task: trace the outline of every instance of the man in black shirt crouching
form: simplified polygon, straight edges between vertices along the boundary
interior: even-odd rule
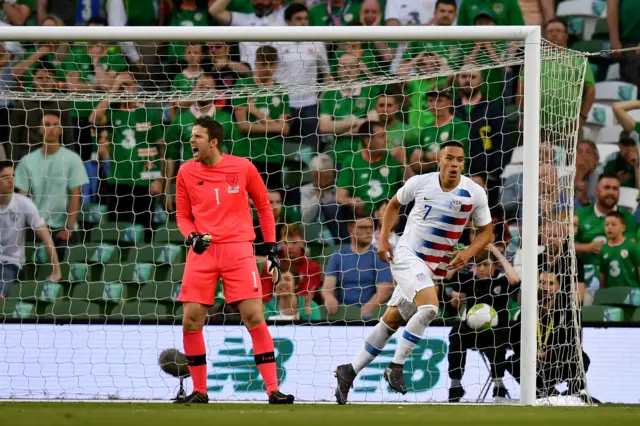
[[[509,339],[509,313],[507,308],[511,287],[519,285],[520,280],[516,271],[497,248],[490,243],[486,249],[475,256],[476,269],[475,274],[470,272],[460,272],[454,280],[447,285],[451,288],[447,292],[452,304],[456,309],[465,301],[467,310],[478,304],[486,304],[491,306],[496,310],[498,317],[498,326],[489,329],[478,331],[470,328],[464,320],[452,328],[449,337],[448,365],[451,384],[449,391],[449,402],[459,402],[465,393],[461,384],[466,362],[466,354],[468,349],[476,349],[482,352],[488,359],[494,384],[493,393],[494,398],[499,397],[503,398],[507,396],[507,392],[502,381],[506,367],[505,360]],[[498,275],[498,262],[505,273],[502,277]]]

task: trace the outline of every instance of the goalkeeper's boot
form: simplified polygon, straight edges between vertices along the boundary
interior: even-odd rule
[[[398,365],[391,363],[386,369],[384,373],[384,377],[391,389],[395,390],[397,393],[406,394],[407,391],[404,380],[403,365]]]
[[[508,392],[505,386],[503,385],[498,386],[494,384],[493,391],[493,398],[504,399],[508,398],[509,396]]]
[[[459,403],[462,398],[465,394],[464,388],[461,386],[452,386],[449,390],[449,397],[448,401],[451,403]]]
[[[335,371],[335,376],[337,379],[337,387],[335,393],[336,400],[339,405],[343,405],[347,403],[348,396],[349,390],[353,387],[353,383],[357,375],[351,363],[347,364],[339,365]]]
[[[184,399],[179,399],[173,402],[176,404],[184,404],[188,405],[193,404],[207,404],[209,401],[208,395],[206,394],[194,391]]]
[[[275,390],[270,393],[269,398],[269,404],[293,404],[295,399],[293,395],[289,395],[281,393],[279,390]]]

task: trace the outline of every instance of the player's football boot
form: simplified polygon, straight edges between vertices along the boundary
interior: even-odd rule
[[[456,403],[460,402],[460,401],[465,394],[463,387],[459,386],[454,386],[449,389],[449,397],[448,401],[451,403]]]
[[[337,387],[335,393],[336,400],[339,405],[343,405],[347,403],[348,396],[349,390],[353,387],[353,383],[357,375],[351,364],[339,365],[335,371],[335,376],[337,379]]]
[[[269,404],[293,404],[295,399],[293,395],[289,395],[281,393],[281,392],[277,390],[272,392],[271,392],[269,396]]]
[[[493,391],[493,395],[494,399],[496,398],[500,398],[505,399],[509,397],[508,391],[507,391],[506,387],[502,386],[495,386],[494,384]]]
[[[173,402],[176,404],[184,404],[188,405],[193,404],[207,404],[209,401],[208,395],[198,392],[194,391],[184,399],[179,399]]]
[[[399,393],[403,394],[403,395],[407,393],[407,389],[405,385],[404,378],[403,370],[402,366],[398,367],[394,367],[388,366],[384,373],[384,377],[387,382],[392,389]]]

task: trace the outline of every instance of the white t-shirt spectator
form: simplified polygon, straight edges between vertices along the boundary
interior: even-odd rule
[[[316,86],[317,82],[318,71],[329,74],[329,64],[326,49],[323,42],[280,42],[276,47],[279,54],[279,63],[276,75],[276,80],[286,84],[290,92],[295,92],[296,88]],[[289,98],[291,108],[300,108],[317,104],[317,92],[305,90],[304,92],[299,91],[295,93],[290,93]]]
[[[401,25],[410,25],[415,26],[428,24],[433,19],[435,6],[437,0],[387,0],[384,16],[386,21],[393,19],[398,20]]]
[[[231,18],[230,25],[235,26],[286,26],[284,15],[285,8],[282,8],[265,16],[259,17],[253,13],[231,12]],[[250,42],[240,42],[240,52],[241,62],[248,63],[255,71],[255,62],[257,49],[264,44],[270,44],[278,49],[278,43]]]
[[[0,207],[0,262],[20,266],[25,262],[25,235],[27,229],[37,229],[45,224],[34,203],[28,197],[18,194],[13,194],[10,203],[4,208]]]

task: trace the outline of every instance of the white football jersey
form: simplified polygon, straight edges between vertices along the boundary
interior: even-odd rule
[[[492,222],[487,196],[485,190],[466,176],[462,176],[459,185],[453,190],[446,192],[441,189],[438,172],[411,177],[397,193],[397,197],[400,203],[405,205],[415,200],[415,204],[409,215],[407,224],[397,247],[409,248],[425,261],[435,276],[446,277],[446,266],[450,263],[452,252],[471,217],[475,226],[482,227]]]

